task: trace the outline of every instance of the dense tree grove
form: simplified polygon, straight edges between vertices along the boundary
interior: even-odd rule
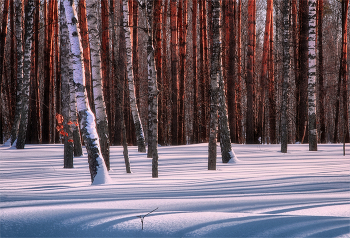
[[[317,150],[317,143],[349,142],[350,105],[348,24],[349,14],[349,0],[293,0],[289,1],[237,0],[103,0],[96,1],[78,0],[71,1],[56,0],[0,0],[0,94],[0,144],[9,140],[19,148],[24,148],[25,143],[69,143],[70,150],[84,143],[94,144],[79,123],[90,123],[89,112],[93,113],[98,139],[94,138],[100,149],[91,149],[91,156],[105,162],[109,170],[109,145],[124,145],[126,161],[128,165],[127,145],[138,145],[139,152],[145,152],[148,143],[148,156],[154,159],[154,177],[157,177],[157,145],[175,145],[206,142],[213,146],[217,140],[224,144],[227,139],[234,143],[281,143],[283,152],[287,152],[287,143],[310,143],[310,150]],[[77,27],[81,50],[78,57],[68,45],[72,39],[62,14],[69,4],[76,17],[72,21]],[[82,75],[74,75],[76,64],[83,68]],[[86,103],[82,103],[77,92],[81,92],[81,97],[86,97]],[[63,115],[63,121],[57,120],[57,115]],[[80,130],[84,140],[80,143]],[[211,153],[217,153],[212,146]],[[81,55],[81,64],[77,61]]]

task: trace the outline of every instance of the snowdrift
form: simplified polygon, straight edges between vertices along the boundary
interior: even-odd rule
[[[87,156],[74,158],[74,169],[63,169],[63,145],[27,145],[25,150],[15,150],[8,147],[0,147],[0,237],[7,237],[350,237],[350,156],[342,156],[342,145],[320,144],[317,152],[308,152],[308,145],[289,145],[287,154],[280,153],[280,145],[233,145],[233,150],[239,159],[237,163],[221,164],[221,157],[217,157],[217,171],[207,171],[207,144],[191,145],[159,148],[159,178],[153,180],[151,172],[151,159],[147,158],[146,153],[137,153],[137,147],[129,147],[132,174],[126,174],[122,152],[122,147],[111,147],[111,184],[101,185],[91,185],[88,167]],[[142,231],[140,215],[144,215],[158,207],[158,209],[144,218],[144,228]]]

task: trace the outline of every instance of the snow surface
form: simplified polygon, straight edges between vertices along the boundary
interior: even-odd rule
[[[236,163],[221,164],[221,156],[217,156],[217,171],[207,171],[207,144],[191,145],[159,148],[159,178],[152,179],[152,159],[147,158],[146,153],[137,153],[137,147],[128,147],[133,174],[126,174],[122,147],[111,147],[111,184],[91,185],[86,155],[74,159],[74,169],[63,169],[63,145],[26,145],[25,150],[15,150],[6,146],[0,147],[0,237],[7,237],[350,237],[350,155],[342,156],[342,144],[328,144],[318,145],[318,152],[308,152],[308,145],[288,145],[288,153],[284,154],[280,153],[280,145],[233,145],[233,149],[240,160]],[[144,218],[144,230],[141,230],[141,220],[137,216],[144,215],[158,207],[158,209]]]

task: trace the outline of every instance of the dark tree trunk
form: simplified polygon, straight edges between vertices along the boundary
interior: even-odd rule
[[[0,97],[1,99],[2,89],[3,80],[4,64],[4,56],[6,41],[7,30],[8,14],[9,4],[9,0],[5,0],[4,4],[3,15],[1,31],[0,36]],[[2,107],[0,107],[0,144],[4,143],[3,142],[3,122]]]
[[[308,107],[307,100],[308,95],[307,94],[308,70],[308,0],[300,0],[299,4],[300,14],[300,33],[299,50],[300,64],[299,62],[300,68],[300,74],[296,81],[297,103],[297,112],[296,125],[297,129],[296,136],[296,141],[304,143],[308,143],[308,133],[304,133],[309,129],[305,128],[305,124],[308,120],[308,116],[307,107]]]
[[[255,6],[255,0],[252,0],[248,2],[248,46],[247,59],[248,57],[247,67],[247,77],[246,81],[247,95],[247,102],[246,125],[246,143],[251,144],[255,143],[255,127],[254,106],[254,93],[255,95],[254,86],[254,73],[255,51],[254,53],[255,47],[255,26],[256,28],[255,21],[255,12],[254,14]]]
[[[171,37],[170,41],[171,46],[170,51],[171,49],[171,100],[172,110],[171,129],[172,141],[172,145],[178,145],[178,86],[179,88],[178,81],[178,63],[177,46],[178,42],[177,35],[177,10],[177,0],[170,0],[170,19]]]
[[[24,48],[23,71],[23,80],[22,101],[23,106],[22,107],[21,117],[18,135],[16,147],[18,149],[24,149],[25,145],[26,136],[28,123],[29,101],[30,84],[31,64],[32,43],[33,39],[33,23],[35,4],[34,0],[29,0],[26,6],[25,11],[25,25],[24,44]]]
[[[320,120],[319,122],[320,126],[320,129],[319,134],[321,143],[326,143],[326,136],[325,117],[324,102],[325,98],[324,81],[324,63],[323,48],[323,11],[324,5],[323,1],[318,1],[318,54],[319,52],[318,61],[318,84],[319,88],[318,97],[318,112]]]

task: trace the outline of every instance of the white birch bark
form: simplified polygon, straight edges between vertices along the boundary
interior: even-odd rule
[[[147,49],[148,76],[148,112],[148,157],[152,158],[152,177],[157,179],[158,175],[158,148],[157,150],[158,142],[158,98],[157,77],[155,65],[154,51],[153,40],[153,15],[154,7],[153,0],[148,0],[147,3],[148,42]]]
[[[135,128],[136,135],[138,147],[138,152],[146,152],[144,134],[142,126],[136,101],[134,82],[133,70],[132,53],[132,47],[131,42],[132,42],[129,24],[129,13],[128,0],[123,0],[123,28],[125,32],[126,49],[127,65],[127,75],[129,91],[130,101],[130,105]]]
[[[11,145],[15,146],[16,145],[19,127],[19,123],[21,118],[22,104],[22,99],[21,95],[22,91],[23,69],[23,34],[22,36],[23,30],[23,21],[22,17],[23,13],[23,4],[22,0],[16,0],[15,4],[16,12],[16,18],[15,22],[16,26],[16,31],[17,53],[17,90],[16,103],[15,116],[13,124],[11,131]]]
[[[25,145],[26,136],[28,123],[29,105],[30,83],[31,63],[32,41],[33,41],[34,13],[35,5],[34,0],[29,0],[27,4],[25,15],[25,32],[24,37],[23,72],[23,76],[21,98],[22,107],[21,110],[21,117],[19,127],[19,129],[16,146],[17,149],[24,149]]]
[[[308,122],[309,134],[309,151],[317,151],[317,136],[316,113],[316,0],[309,0],[309,26],[308,49],[308,63],[309,61],[308,70],[308,114],[309,118]]]
[[[282,5],[283,27],[283,67],[282,98],[282,102],[281,111],[282,111],[281,118],[281,153],[287,153],[288,135],[288,120],[287,116],[288,106],[288,95],[290,76],[290,69],[291,65],[290,60],[290,55],[289,32],[289,28],[290,23],[289,19],[290,7],[290,1],[283,1]]]
[[[68,28],[65,16],[63,3],[61,0],[60,7],[60,49],[61,61],[60,59],[61,67],[61,79],[62,111],[64,131],[68,134],[64,138],[64,168],[73,168],[74,147],[73,138],[73,125],[69,123],[71,120],[71,109],[70,105],[71,99],[69,79],[74,75],[70,66],[70,44],[69,39]]]
[[[108,170],[110,169],[109,152],[109,137],[107,116],[106,112],[106,108],[103,97],[102,79],[101,64],[101,41],[98,26],[97,13],[97,9],[98,1],[86,1],[87,23],[88,23],[89,35],[91,58],[91,67],[92,75],[93,91],[95,110],[97,129],[98,134],[100,139],[100,143],[103,156]]]
[[[74,79],[78,113],[80,118],[80,125],[88,154],[89,159],[88,160],[92,184],[103,184],[111,182],[101,151],[99,143],[99,137],[96,128],[95,118],[89,106],[85,84],[85,77],[80,33],[78,30],[78,20],[74,4],[69,0],[64,0],[65,14],[68,26],[70,43],[73,72],[73,79]]]
[[[219,105],[218,108],[219,116],[220,138],[220,145],[221,149],[222,161],[224,163],[234,163],[238,162],[237,158],[235,154],[232,149],[230,134],[230,130],[228,124],[227,108],[226,101],[223,77],[222,78],[222,66],[219,74],[219,97],[218,101]],[[221,66],[223,65],[220,63]]]
[[[218,92],[219,94],[218,82],[220,71],[219,63],[220,57],[220,32],[219,28],[220,24],[220,0],[211,0],[212,2],[213,15],[212,16],[212,30],[213,34],[212,38],[213,40],[211,60],[211,70],[210,75],[211,79],[210,86],[210,121],[209,128],[210,132],[209,136],[208,155],[208,170],[216,170],[217,147],[216,143],[217,143],[218,114]]]

